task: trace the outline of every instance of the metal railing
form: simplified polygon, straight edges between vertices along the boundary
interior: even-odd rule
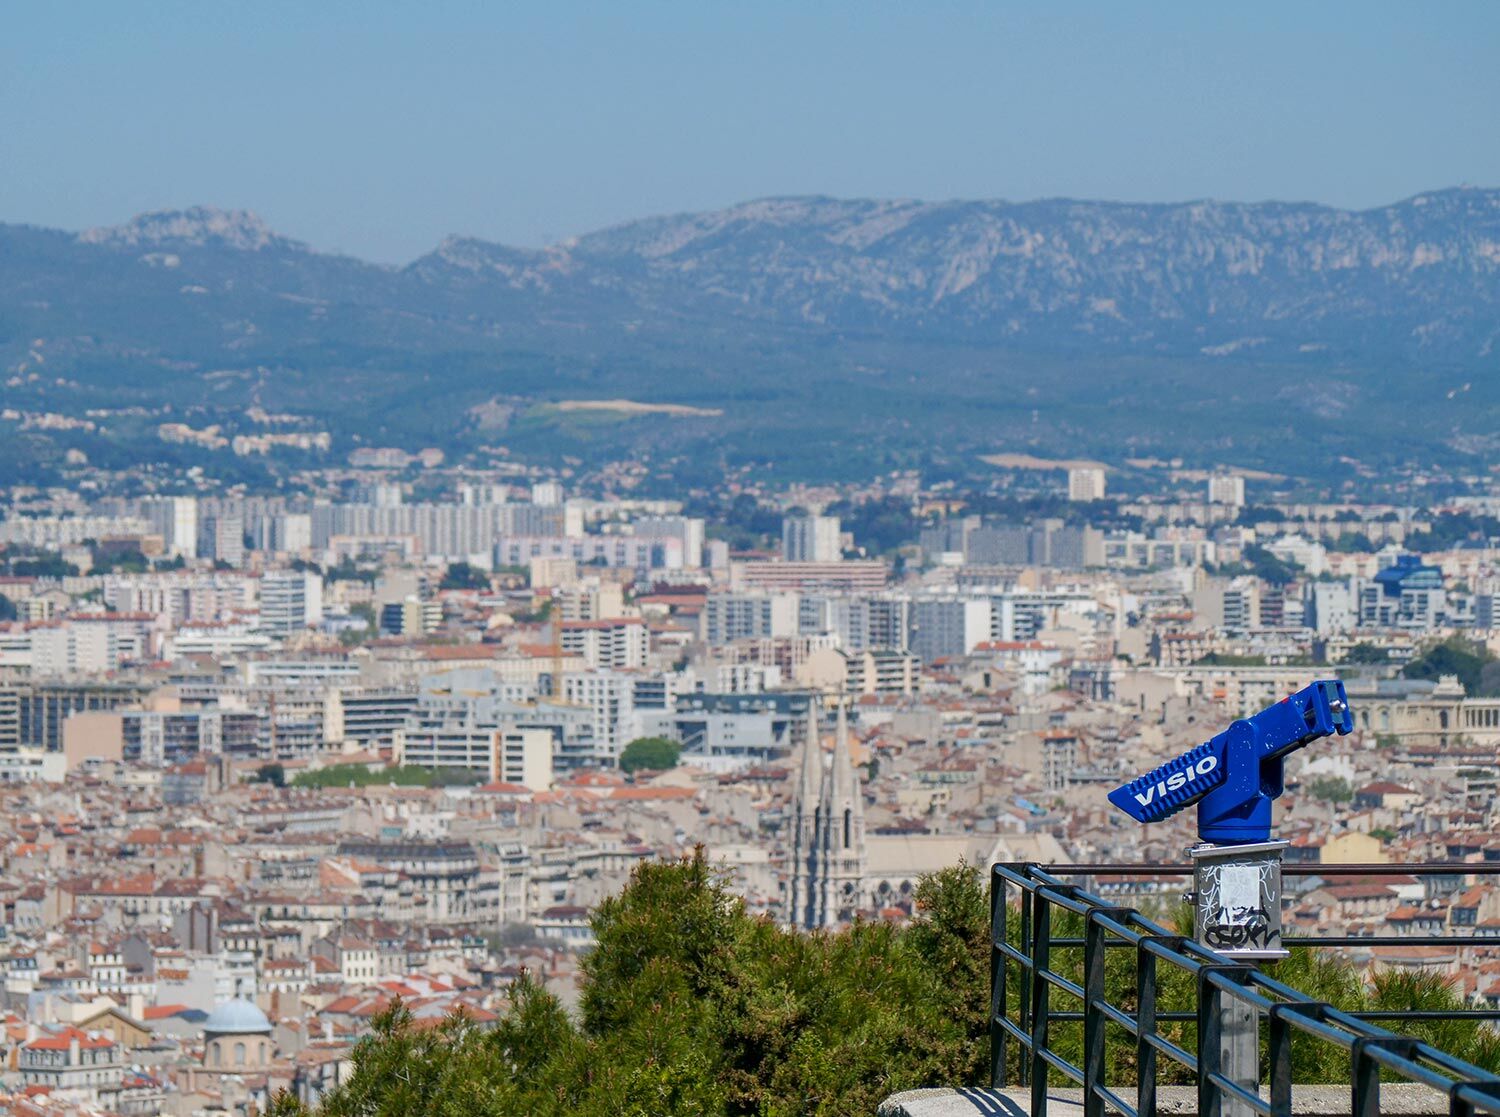
[[[1484,1113],[1500,1115],[1500,1077],[1419,1040],[1384,1029],[1375,1019],[1495,1019],[1500,1013],[1488,1010],[1387,1013],[1351,1013],[1313,999],[1244,962],[1236,961],[1158,924],[1132,908],[1116,906],[1061,877],[1099,874],[1142,876],[1192,871],[1189,866],[1072,866],[1052,868],[1021,864],[994,866],[991,878],[991,1085],[1006,1087],[1008,1042],[1017,1044],[1014,1072],[1020,1086],[1030,1085],[1032,1117],[1045,1117],[1050,1077],[1056,1074],[1082,1088],[1085,1117],[1102,1117],[1106,1109],[1134,1117],[1156,1117],[1158,1085],[1167,1067],[1196,1085],[1199,1117],[1218,1117],[1227,1102],[1269,1117],[1291,1117],[1294,1035],[1298,1034],[1343,1049],[1350,1058],[1351,1114],[1372,1117],[1379,1113],[1382,1070],[1444,1093],[1453,1117]],[[1225,1075],[1220,1031],[1222,1011],[1231,1000],[1254,1009],[1263,1021],[1269,1097]],[[1127,1003],[1111,1003],[1106,992],[1106,959],[1112,949],[1134,954],[1134,978]],[[1159,1006],[1159,968],[1173,968],[1190,978],[1196,994],[1191,1012]],[[1110,1029],[1124,1033],[1133,1050],[1134,1082],[1108,1082]],[[1489,866],[1381,866],[1387,874],[1466,875]],[[1081,1025],[1081,1065],[1070,1060],[1055,1041],[1060,1024]],[[1082,935],[1054,935],[1054,912],[1071,913],[1082,922]],[[1061,972],[1053,952],[1082,951],[1077,981]],[[1361,945],[1414,945],[1413,936],[1349,939]],[[1284,872],[1313,871],[1326,876],[1346,875],[1342,866],[1284,866]],[[1453,944],[1500,946],[1500,938],[1440,936]],[[1066,996],[1077,1008],[1054,1009],[1053,994]],[[1329,945],[1330,940],[1288,939],[1288,945]]]

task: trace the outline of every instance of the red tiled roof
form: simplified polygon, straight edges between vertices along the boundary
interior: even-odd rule
[[[189,1010],[189,1006],[182,1004],[146,1006],[142,1014],[143,1020],[148,1021],[170,1018]]]
[[[29,1050],[69,1050],[75,1040],[81,1049],[95,1050],[114,1046],[114,1041],[104,1037],[91,1036],[78,1028],[69,1026],[56,1033],[33,1040],[24,1046]]]

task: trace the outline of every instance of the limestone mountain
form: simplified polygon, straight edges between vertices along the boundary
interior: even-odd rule
[[[772,198],[713,212],[643,219],[534,251],[456,237],[399,269],[323,253],[275,232],[251,213],[197,208],[144,215],[118,228],[68,232],[0,224],[0,361],[15,403],[52,410],[91,405],[296,408],[332,428],[342,448],[358,441],[472,446],[483,440],[559,452],[706,446],[726,457],[803,443],[816,418],[829,446],[848,446],[888,464],[1014,446],[1119,456],[1153,450],[1271,462],[1290,406],[1330,428],[1309,457],[1333,462],[1381,431],[1380,452],[1415,457],[1484,451],[1496,437],[1496,339],[1500,329],[1500,191],[1457,187],[1358,212],[1294,203],[939,202]],[[641,418],[587,431],[538,407],[551,399],[604,397],[693,404],[724,413],[716,423]]]

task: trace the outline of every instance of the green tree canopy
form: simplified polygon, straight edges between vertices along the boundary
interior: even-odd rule
[[[1456,675],[1468,695],[1475,696],[1487,693],[1484,688],[1484,668],[1494,661],[1494,657],[1485,646],[1456,636],[1427,648],[1423,654],[1406,665],[1401,674],[1409,678],[1435,680],[1444,675]]]
[[[911,925],[859,922],[837,933],[798,934],[751,914],[728,892],[701,851],[680,862],[642,864],[623,893],[600,904],[591,923],[597,943],[581,964],[579,1018],[572,1020],[552,993],[524,974],[510,989],[508,1009],[488,1032],[459,1016],[435,1028],[419,1026],[399,1000],[374,1020],[372,1033],[354,1048],[352,1077],[325,1096],[316,1117],[615,1117],[775,1117],[868,1115],[890,1093],[923,1085],[978,1085],[988,1072],[989,906],[980,875],[963,864],[922,880]],[[1327,953],[1298,948],[1284,961],[1267,964],[1271,975],[1311,997],[1348,1011],[1454,1009],[1463,1002],[1440,974],[1386,971],[1367,990],[1354,966]],[[1396,1025],[1484,1068],[1500,1066],[1500,1036],[1473,1021],[1417,1021]],[[1348,1082],[1348,1055],[1329,1044],[1292,1044],[1295,1082]],[[1126,1013],[1134,1011],[1136,952],[1113,949],[1106,954],[1105,996]],[[1198,992],[1187,972],[1162,964],[1158,969],[1158,1012],[1189,1012]],[[1105,1049],[1110,1083],[1134,1082],[1135,1044],[1118,1033]],[[1057,1021],[1050,1037],[1054,1049],[1077,1066],[1083,1061],[1081,1022]],[[1071,982],[1082,982],[1082,951],[1055,949],[1052,968]],[[1083,919],[1061,908],[1053,916],[1053,935],[1078,939]],[[1192,1022],[1162,1023],[1170,1038],[1192,1051],[1197,1044]],[[291,1099],[276,1100],[277,1117],[313,1117]],[[1188,1082],[1187,1073],[1163,1058],[1161,1081]],[[1011,981],[1007,1011],[1015,1019],[1020,982]],[[1020,920],[1013,911],[1007,934],[1018,943]],[[1191,915],[1182,907],[1177,929],[1190,929]],[[1013,1078],[1018,1044],[1007,1047]]]
[[[267,783],[277,787],[286,786],[285,769],[282,764],[273,762],[261,765],[256,771],[254,778],[254,782]]]
[[[1353,665],[1380,665],[1389,664],[1390,660],[1386,650],[1374,644],[1367,642],[1360,642],[1353,645],[1346,654],[1341,663]]]
[[[840,934],[799,934],[747,913],[700,852],[682,862],[641,865],[624,893],[599,905],[592,922],[597,944],[582,963],[580,1021],[571,1020],[552,994],[527,977],[512,985],[509,1010],[488,1034],[459,1019],[421,1030],[399,1002],[375,1020],[373,1033],[355,1048],[353,1078],[325,1097],[320,1117],[507,1117],[514,1115],[761,1117],[870,1113],[891,1092],[934,1082],[978,1084],[985,1065],[988,974],[988,905],[977,873],[961,866],[923,886],[913,927],[861,923]]]
[[[1295,580],[1302,572],[1300,567],[1279,557],[1267,549],[1258,545],[1252,544],[1244,547],[1242,553],[1243,560],[1253,574],[1272,586],[1284,586]]]
[[[645,737],[632,740],[622,750],[619,761],[619,767],[628,774],[641,770],[661,771],[675,767],[679,761],[682,747],[679,742],[663,737]]]
[[[1340,777],[1325,776],[1314,779],[1308,783],[1308,793],[1318,799],[1337,804],[1349,802],[1352,798],[1353,792],[1348,782]]]
[[[440,583],[440,589],[449,590],[488,590],[490,585],[488,572],[461,561],[453,563],[448,566]]]

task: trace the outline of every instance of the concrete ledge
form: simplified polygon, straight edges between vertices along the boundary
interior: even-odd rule
[[[876,1117],[1031,1117],[1030,1089],[1014,1088],[998,1091],[975,1088],[937,1088],[908,1091],[888,1097],[878,1108]],[[1384,1115],[1406,1115],[1410,1117],[1443,1117],[1450,1112],[1445,1094],[1415,1083],[1386,1083],[1380,1089],[1380,1112]],[[1350,1087],[1340,1085],[1298,1086],[1293,1088],[1293,1113],[1301,1117],[1347,1117],[1353,1111]],[[1166,1086],[1158,1088],[1158,1113],[1185,1117],[1198,1113],[1196,1088],[1183,1086]],[[1047,1117],[1081,1117],[1083,1110],[1081,1089],[1057,1089],[1048,1091]],[[1126,1100],[1133,1100],[1133,1090],[1128,1090]]]

